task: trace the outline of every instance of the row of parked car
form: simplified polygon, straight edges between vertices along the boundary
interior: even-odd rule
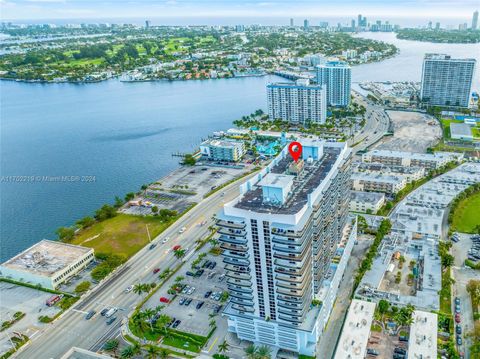
[[[460,299],[456,296],[454,300],[455,308],[455,322],[457,323],[455,328],[456,334],[456,342],[458,346],[462,346],[462,337],[461,339],[462,329],[460,324],[461,322],[461,316]]]
[[[480,235],[474,235],[471,237],[472,243],[473,241],[471,249],[468,250],[468,259],[475,262],[479,260],[480,260]],[[454,241],[454,237],[456,233],[452,236],[452,241]]]
[[[395,359],[406,359],[407,357],[407,350],[401,347],[395,347],[393,353],[392,358]],[[367,348],[367,355],[376,357],[380,355],[380,353],[375,349],[371,348]],[[399,341],[402,342],[408,342],[408,336],[399,336]]]

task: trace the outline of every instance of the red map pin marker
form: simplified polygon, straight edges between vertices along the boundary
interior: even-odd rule
[[[290,143],[288,149],[290,154],[294,160],[296,162],[297,162],[301,155],[302,151],[302,145],[298,142],[295,141]]]

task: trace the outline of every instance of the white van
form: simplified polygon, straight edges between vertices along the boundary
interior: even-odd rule
[[[113,307],[109,309],[105,315],[106,318],[108,318],[112,316],[116,313],[118,309],[114,307]]]

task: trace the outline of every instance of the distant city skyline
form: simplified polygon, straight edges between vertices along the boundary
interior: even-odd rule
[[[428,19],[435,21],[443,21],[450,19],[470,21],[472,17],[473,12],[479,8],[479,3],[475,0],[456,1],[453,7],[451,1],[443,0],[420,0],[392,1],[368,0],[360,2],[351,0],[325,1],[301,0],[296,1],[284,0],[253,0],[245,1],[223,0],[164,0],[160,1],[150,0],[129,0],[115,2],[100,0],[0,0],[0,16],[2,20],[73,19],[158,18],[198,19],[205,18],[232,18],[243,19],[262,18],[269,19],[276,18],[277,22],[284,17],[287,25],[290,18],[294,18],[297,24],[305,18],[309,18],[312,25],[319,19],[335,17],[346,18],[356,18],[359,13],[368,18],[403,18],[407,20]],[[415,10],[412,14],[412,6]]]

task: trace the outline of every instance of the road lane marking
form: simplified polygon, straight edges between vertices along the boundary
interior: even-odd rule
[[[218,339],[218,338],[217,336],[210,347],[209,346],[208,352],[210,352],[217,341]]]
[[[88,314],[88,312],[76,309],[72,309],[72,311],[77,312],[82,314],[86,314],[84,315]]]

